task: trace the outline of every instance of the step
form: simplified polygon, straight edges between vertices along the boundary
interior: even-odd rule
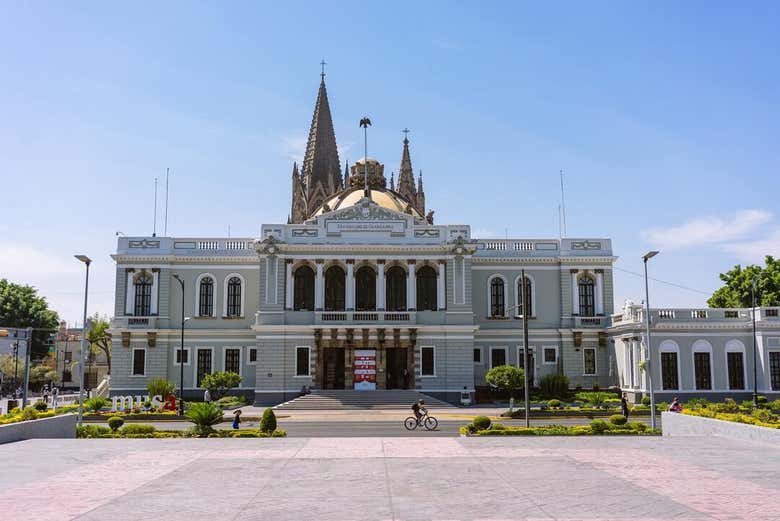
[[[450,404],[414,390],[365,391],[343,390],[319,390],[278,405],[273,409],[282,410],[369,410],[373,409],[398,410],[409,409],[416,400],[422,398],[428,407],[445,408],[454,407]]]

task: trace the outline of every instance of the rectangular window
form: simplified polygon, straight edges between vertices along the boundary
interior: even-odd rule
[[[661,352],[661,363],[662,389],[667,390],[675,390],[679,388],[678,373],[678,367],[677,352]]]
[[[770,365],[770,376],[771,386],[772,390],[780,390],[780,351],[773,351],[769,353]]]
[[[557,349],[553,347],[544,347],[543,357],[544,356],[543,360],[545,364],[553,364],[557,363]]]
[[[745,388],[743,353],[739,352],[727,352],[727,359],[729,389],[739,390]]]
[[[257,360],[257,349],[255,348],[250,348],[249,351],[249,364],[256,364]]]
[[[596,375],[596,350],[593,348],[583,348],[584,370],[584,375]]]
[[[421,347],[421,376],[435,376],[435,351],[434,347]]]
[[[183,351],[181,348],[175,348],[175,361],[176,359],[175,365],[179,365],[181,362],[182,357],[184,365],[189,365],[189,349],[185,348]]]
[[[296,376],[310,376],[309,359],[309,347],[296,347]]]
[[[145,358],[146,350],[142,348],[137,348],[133,350],[132,373],[133,376],[145,376]]]
[[[482,363],[482,359],[481,355],[482,351],[481,348],[474,348],[473,351],[473,362],[476,363]]]
[[[499,366],[506,365],[506,352],[504,348],[491,348],[491,368]]]
[[[710,357],[710,353],[706,352],[695,352],[694,357],[695,379],[696,389],[705,390],[712,390]]]
[[[227,372],[232,372],[240,375],[240,348],[230,348],[225,350],[225,354],[224,369]]]
[[[212,372],[212,349],[197,349],[196,386],[200,387],[203,377]]]

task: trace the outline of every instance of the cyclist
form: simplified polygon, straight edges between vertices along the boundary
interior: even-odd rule
[[[425,403],[423,399],[420,399],[414,403],[411,408],[412,409],[417,420],[419,422],[423,415],[423,411],[425,411],[424,404]]]

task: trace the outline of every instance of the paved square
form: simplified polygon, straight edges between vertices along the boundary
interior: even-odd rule
[[[780,448],[717,438],[513,438],[328,438],[298,439],[34,440],[0,446],[0,516],[4,521],[19,520],[242,520],[363,520],[452,520],[472,521],[525,520],[780,520]]]

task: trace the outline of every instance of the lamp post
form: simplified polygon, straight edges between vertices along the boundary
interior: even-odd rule
[[[185,286],[183,279],[177,274],[172,275],[179,283],[181,287],[181,341],[179,353],[180,376],[179,413],[182,417],[184,413],[183,386],[184,368],[184,328],[185,322],[190,319],[185,317],[185,296],[184,292]]]
[[[85,371],[84,373],[85,354],[87,347],[87,312],[88,292],[89,270],[91,259],[85,255],[75,255],[75,258],[84,263],[86,267],[84,303],[83,320],[83,326],[81,338],[80,363],[79,370],[80,374],[79,393],[78,425],[81,426],[83,418],[83,401],[84,385]]]
[[[755,296],[757,280],[755,276],[752,281],[751,289],[752,317],[753,350],[753,373],[754,378],[753,381],[754,385],[753,396],[753,403],[755,409],[758,405],[757,380],[757,353],[756,330],[756,298]]]
[[[645,305],[647,356],[647,361],[646,368],[648,376],[648,382],[650,390],[650,395],[651,429],[656,430],[656,415],[654,389],[653,383],[651,338],[650,323],[649,291],[647,269],[647,261],[658,254],[658,251],[650,251],[643,256],[644,268],[645,288],[646,292]]]
[[[524,361],[523,365],[524,373],[524,397],[525,419],[526,427],[530,427],[530,422],[529,411],[530,407],[529,384],[528,372],[529,374],[528,361],[528,305],[526,297],[526,281],[523,268],[521,271],[521,279],[522,283],[521,288],[522,296],[521,294],[523,325],[523,351]]]

